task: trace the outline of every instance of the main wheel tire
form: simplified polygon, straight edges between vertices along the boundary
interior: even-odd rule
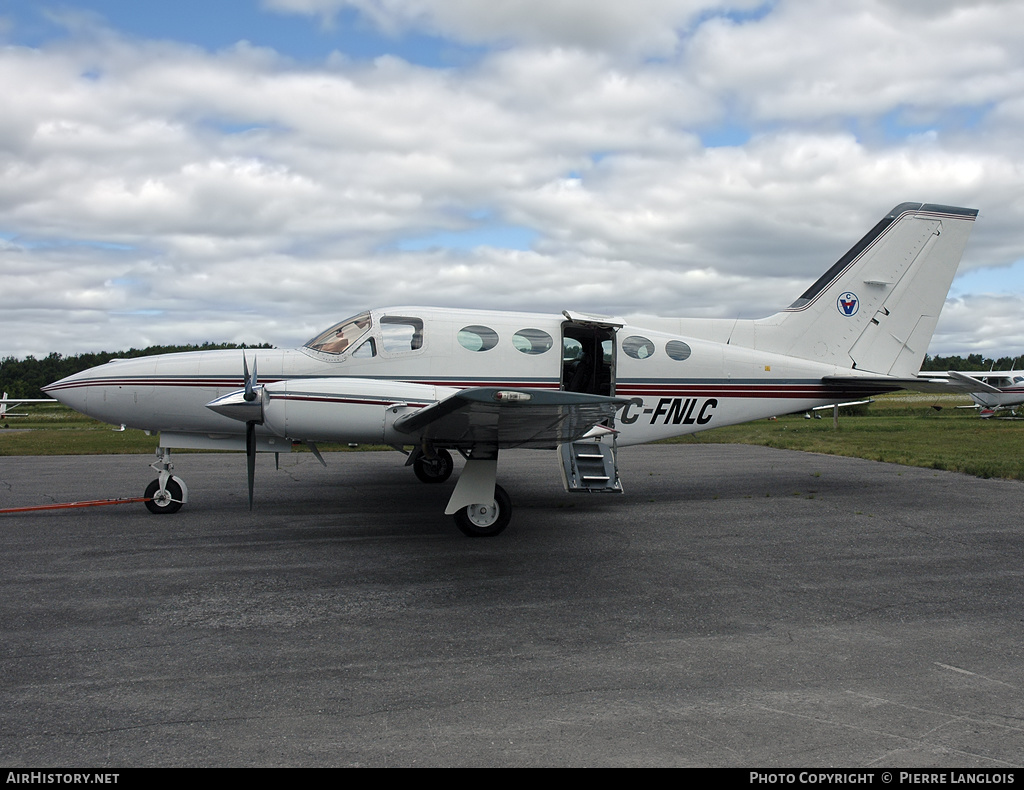
[[[494,501],[488,504],[478,504],[470,505],[458,511],[454,516],[456,524],[462,533],[469,537],[492,537],[501,533],[510,523],[512,512],[511,499],[502,487],[495,485]]]
[[[420,481],[430,484],[442,483],[449,479],[454,469],[454,463],[451,455],[445,448],[435,452],[433,459],[420,454],[413,463],[414,473]]]
[[[169,514],[177,512],[182,507],[182,490],[179,484],[172,478],[168,478],[165,490],[161,490],[159,479],[152,481],[147,487],[145,493],[146,500],[145,505],[152,514]]]

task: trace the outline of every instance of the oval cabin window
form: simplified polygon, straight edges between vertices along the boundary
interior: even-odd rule
[[[472,325],[464,328],[459,331],[457,337],[459,344],[468,350],[473,351],[487,351],[495,347],[498,342],[498,334],[492,329],[488,327],[479,325]]]
[[[528,328],[517,331],[513,336],[512,343],[517,350],[523,353],[533,355],[541,354],[549,350],[553,345],[553,339],[547,332],[537,329]]]
[[[641,336],[629,336],[622,341],[622,350],[629,356],[636,359],[646,359],[653,355],[655,348],[654,343],[650,340]]]
[[[683,361],[689,358],[691,354],[691,349],[685,342],[679,341],[669,341],[666,346],[666,353],[672,360]]]

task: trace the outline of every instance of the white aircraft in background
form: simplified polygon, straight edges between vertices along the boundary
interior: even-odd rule
[[[615,457],[618,448],[905,388],[950,390],[916,377],[978,211],[974,209],[905,202],[897,206],[785,310],[761,320],[654,318],[641,328],[618,318],[566,311],[562,315],[411,307],[376,308],[342,321],[295,350],[202,351],[114,361],[65,378],[43,389],[65,404],[102,421],[160,433],[155,480],[147,487],[147,508],[156,513],[174,513],[189,497],[184,481],[170,473],[172,448],[246,450],[251,508],[256,451],[288,452],[295,440],[312,445],[324,441],[412,446],[406,461],[423,482],[443,482],[453,471],[453,449],[467,460],[446,508],[467,536],[491,536],[503,531],[511,516],[511,499],[496,482],[498,452],[513,448],[558,449],[566,490],[621,492]]]
[[[24,417],[29,415],[26,413],[12,413],[9,409],[18,407],[25,403],[42,403],[40,402],[54,403],[53,399],[14,399],[8,398],[8,393],[4,391],[0,399],[0,421],[9,417]]]
[[[983,372],[949,371],[945,375],[967,388],[974,387],[968,393],[976,406],[959,408],[978,408],[981,418],[989,418],[995,415],[997,411],[1008,409],[1012,410],[1024,403],[1024,371],[987,371]],[[922,372],[920,376],[939,380],[943,377]]]

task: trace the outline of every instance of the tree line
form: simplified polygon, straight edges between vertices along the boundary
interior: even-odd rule
[[[1024,357],[1002,357],[995,359],[984,357],[980,354],[970,354],[966,358],[959,356],[931,356],[926,354],[921,369],[923,371],[977,371],[990,370],[1005,371],[1017,369],[1017,363],[1024,363]]]
[[[11,357],[0,359],[0,393],[5,392],[12,398],[45,398],[42,387],[60,379],[117,358],[130,358],[178,352],[247,348],[274,348],[269,344],[248,344],[208,343],[197,345],[153,346],[142,349],[131,348],[127,351],[87,353],[71,356],[52,353],[41,359],[29,356],[22,360]]]

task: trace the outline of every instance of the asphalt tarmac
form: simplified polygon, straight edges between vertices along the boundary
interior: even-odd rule
[[[151,516],[140,504],[0,516],[0,764],[10,767],[265,766],[577,766],[954,767],[995,769],[1024,765],[1024,550],[1021,536],[1022,484],[858,460],[741,446],[682,445],[629,448],[619,453],[624,495],[565,494],[551,452],[504,452],[498,475],[517,507],[510,528],[496,539],[465,539],[442,511],[453,484],[421,485],[396,453],[334,453],[323,470],[310,454],[259,458],[255,511],[247,510],[244,459],[237,455],[176,455],[175,470],[188,483],[192,501],[176,515]],[[0,508],[139,495],[153,476],[147,457],[0,458]]]

